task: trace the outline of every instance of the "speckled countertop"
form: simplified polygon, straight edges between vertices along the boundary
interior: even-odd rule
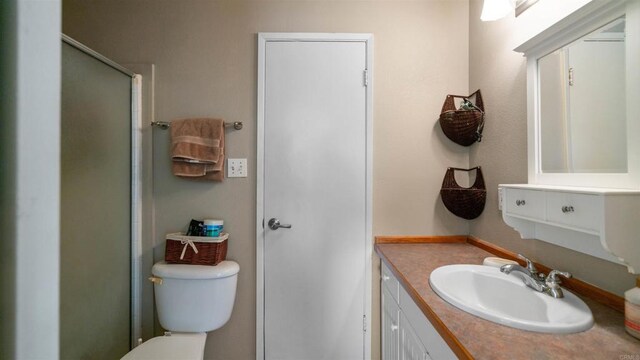
[[[474,359],[616,359],[614,360],[640,359],[640,341],[627,334],[624,329],[624,315],[589,298],[581,297],[593,312],[595,324],[589,331],[572,334],[545,334],[515,329],[497,324],[480,318],[458,309],[441,299],[429,286],[429,276],[432,270],[444,265],[455,264],[481,264],[485,257],[494,255],[467,243],[444,243],[406,244],[376,244],[376,252],[399,279],[401,284],[412,297],[428,318],[437,317],[447,329],[437,329],[448,343],[459,343]],[[446,339],[452,335],[455,339]]]

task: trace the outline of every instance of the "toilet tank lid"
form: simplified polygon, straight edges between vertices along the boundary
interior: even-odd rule
[[[152,269],[152,275],[164,278],[183,279],[210,279],[223,278],[235,275],[239,272],[239,265],[233,261],[221,261],[217,266],[177,264],[167,264],[164,260],[155,264]]]

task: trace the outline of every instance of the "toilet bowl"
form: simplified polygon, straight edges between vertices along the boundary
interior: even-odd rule
[[[204,352],[207,333],[184,333],[172,334],[170,335],[160,336],[152,338],[135,348],[124,356],[121,360],[175,360],[179,359],[192,360],[202,360]]]
[[[152,338],[135,348],[124,356],[121,360],[166,359],[202,360],[203,356],[207,333],[223,326],[230,319],[235,298],[239,265],[232,261],[224,261],[215,266],[174,264],[168,264],[163,261],[153,265],[155,303],[159,322],[167,331],[166,335]]]

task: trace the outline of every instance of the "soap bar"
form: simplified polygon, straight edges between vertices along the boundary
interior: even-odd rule
[[[483,265],[487,266],[500,267],[504,265],[511,264],[519,264],[515,261],[496,257],[488,257],[484,259],[483,264]]]

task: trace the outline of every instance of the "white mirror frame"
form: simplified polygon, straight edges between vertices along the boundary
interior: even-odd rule
[[[527,101],[528,145],[528,184],[575,186],[628,189],[640,189],[640,67],[636,65],[640,63],[640,0],[594,0],[518,47],[515,51],[523,53],[527,58]],[[543,173],[541,169],[540,115],[539,111],[538,74],[538,59],[570,43],[620,17],[626,14],[626,74],[627,79],[626,96],[628,169],[628,173]]]

